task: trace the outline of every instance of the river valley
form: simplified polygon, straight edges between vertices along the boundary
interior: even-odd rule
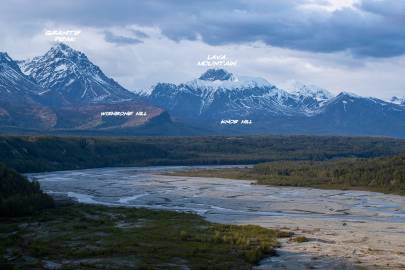
[[[355,269],[363,267],[369,269],[405,269],[405,197],[372,192],[356,191],[324,190],[308,188],[259,186],[250,181],[199,177],[166,176],[161,173],[176,170],[183,170],[191,168],[186,166],[163,167],[107,168],[28,174],[30,178],[38,180],[45,191],[56,196],[63,195],[84,203],[91,203],[116,206],[143,207],[157,209],[194,212],[213,222],[239,224],[255,224],[267,227],[282,228],[306,237],[309,241],[301,243],[283,240],[281,248],[276,251],[278,255],[264,259],[256,269]]]

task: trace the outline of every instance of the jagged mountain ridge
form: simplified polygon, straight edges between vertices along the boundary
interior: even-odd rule
[[[11,126],[29,128],[48,128],[56,123],[56,115],[52,110],[41,104],[38,93],[44,90],[30,78],[22,73],[16,62],[6,53],[0,52],[0,124],[4,126]]]
[[[349,93],[343,92],[334,97],[328,90],[313,86],[301,85],[292,91],[286,91],[260,78],[237,76],[223,69],[209,69],[197,79],[176,85],[175,84],[159,83],[154,87],[148,96],[149,100],[156,105],[167,109],[172,116],[182,121],[206,126],[219,132],[242,133],[333,134],[364,135],[405,136],[405,108],[394,103],[386,102],[376,98],[362,97]],[[223,120],[231,120],[229,119],[251,120],[252,125],[223,125]]]
[[[293,89],[290,93],[295,96],[298,101],[300,108],[308,114],[316,113],[325,103],[335,96],[327,90],[313,85],[308,85],[296,83]]]
[[[42,62],[46,71],[40,70],[40,65],[33,67],[24,74],[19,67],[27,68],[28,63],[16,62],[5,53],[0,53],[0,126],[3,130],[43,132],[76,131],[82,132],[101,131],[116,132],[120,130],[129,133],[138,132],[142,133],[142,128],[155,118],[160,118],[160,122],[170,127],[171,123],[170,117],[161,117],[167,113],[160,108],[149,104],[119,85],[111,79],[105,79],[101,70],[89,61],[85,55],[62,44],[58,44],[45,54],[53,57],[45,57],[33,58]],[[96,88],[102,92],[96,92],[91,82],[84,84],[82,88],[69,90],[76,96],[81,95],[79,99],[75,99],[70,95],[66,95],[66,88],[57,86],[62,84],[72,75],[71,71],[77,75],[77,79],[86,82],[91,81],[87,77],[95,73],[104,79],[99,82],[105,87],[111,82],[111,87],[107,89],[110,94],[106,95],[104,89]],[[79,58],[86,63],[79,65],[72,64],[72,66],[63,70],[57,67],[67,60],[60,57],[62,50]],[[102,112],[118,112],[132,112],[131,116],[118,117],[102,115]],[[94,95],[90,96],[83,94],[90,89]],[[85,85],[91,87],[84,90]],[[44,59],[51,61],[46,64]],[[41,84],[35,80],[40,79]],[[46,88],[48,86],[53,89]]]
[[[39,85],[29,77],[22,73],[19,67],[15,61],[13,61],[7,53],[0,52],[0,92],[2,96],[2,100],[9,98],[15,98],[23,96],[31,96],[37,94],[43,90]]]
[[[62,95],[64,99],[72,103],[114,102],[127,101],[134,98],[134,94],[127,90],[112,79],[107,77],[100,68],[92,63],[85,54],[71,48],[63,43],[59,43],[51,48],[48,52],[41,56],[36,57],[31,60],[23,61],[20,64],[21,69],[26,75],[30,76],[41,86],[46,90],[40,95],[52,95],[56,92]]]
[[[201,135],[208,133],[215,134],[249,134],[253,133],[310,134],[377,135],[405,137],[405,108],[399,99],[387,102],[374,98],[362,97],[344,92],[335,97],[326,90],[314,86],[302,85],[291,91],[285,91],[261,78],[242,76],[238,76],[222,69],[209,69],[196,79],[181,84],[157,83],[149,94],[137,95],[127,90],[108,77],[82,53],[62,44],[58,44],[50,49],[45,55],[18,64],[5,53],[0,54],[0,91],[3,95],[0,101],[0,126],[23,128],[32,128],[38,130],[65,130],[79,132],[85,132],[97,130],[112,131],[116,134],[132,134],[128,130],[141,127],[149,122],[153,122],[153,135],[164,135],[167,130],[172,130],[178,135],[186,135],[196,129],[183,127],[197,126]],[[100,112],[119,110],[148,112],[145,119],[101,117]],[[222,125],[222,120],[246,119],[252,122],[248,125]],[[179,126],[173,125],[171,116],[180,123],[183,129],[176,130]],[[19,67],[24,69],[24,74]]]
[[[160,83],[155,86],[150,93],[149,98],[152,102],[167,109],[176,117],[202,117],[215,118],[228,115],[235,117],[261,116],[272,115],[291,116],[313,114],[329,99],[333,97],[330,93],[325,90],[317,89],[313,91],[308,87],[304,86],[293,93],[290,93],[281,89],[261,78],[237,76],[222,69],[209,69],[197,79],[177,85],[171,84]]]
[[[396,96],[392,97],[389,101],[389,102],[399,105],[405,106],[405,97],[399,97]]]

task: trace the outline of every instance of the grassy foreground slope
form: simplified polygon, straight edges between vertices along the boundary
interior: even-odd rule
[[[192,269],[249,269],[265,255],[271,255],[278,244],[277,237],[290,235],[286,233],[253,225],[236,226],[210,223],[193,214],[158,211],[142,209],[109,207],[76,204],[76,205],[53,208],[35,216],[15,219],[0,220],[0,253],[4,254],[0,260],[0,269],[40,269],[44,266],[55,266],[51,269],[179,269],[188,267]]]
[[[377,138],[314,136],[256,136],[234,137],[128,137],[124,138],[114,137],[60,137],[38,136],[0,136],[0,161],[20,172],[34,172],[114,166],[176,165],[219,164],[244,164],[283,160],[322,160],[345,157],[373,157],[397,154],[405,151],[405,140],[382,138]]]
[[[355,189],[398,194],[405,195],[405,154],[395,156],[364,159],[357,159],[353,158],[347,159],[320,161],[281,161],[259,164],[255,165],[253,168],[233,169],[198,170],[179,172],[174,173],[178,175],[216,177],[239,179],[247,179],[256,180],[257,184],[283,186],[294,186],[324,188],[341,189]]]

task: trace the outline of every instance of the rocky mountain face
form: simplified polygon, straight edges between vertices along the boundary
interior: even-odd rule
[[[16,62],[9,57],[7,53],[0,52],[0,93],[2,97],[2,102],[6,99],[11,100],[17,100],[23,96],[34,96],[40,93],[43,89],[33,80],[27,76],[22,73],[19,67]]]
[[[166,109],[175,118],[190,124],[204,126],[222,133],[271,133],[294,134],[331,134],[360,135],[405,136],[405,108],[393,102],[386,102],[376,98],[362,97],[343,92],[335,96],[328,91],[315,86],[299,85],[292,92],[281,89],[261,78],[236,76],[223,69],[209,69],[197,79],[176,85],[164,83],[158,83],[152,90],[148,97],[152,103]]]
[[[91,134],[95,133],[125,135],[125,134],[164,135],[247,134],[329,134],[387,136],[405,137],[405,100],[394,96],[389,102],[370,97],[363,97],[344,92],[335,96],[325,89],[309,85],[298,85],[290,91],[283,90],[262,78],[235,75],[223,69],[209,69],[194,80],[178,84],[157,83],[148,94],[139,95],[129,91],[104,74],[101,69],[90,61],[86,55],[63,44],[57,44],[43,55],[27,61],[16,62],[5,53],[0,53],[0,126],[2,130],[44,132],[59,132],[83,134]]]
[[[31,76],[38,84],[46,90],[40,94],[44,96],[59,94],[67,101],[73,103],[90,103],[127,101],[134,98],[134,94],[124,88],[115,81],[104,74],[99,67],[95,65],[88,59],[86,55],[61,43],[53,47],[46,53],[42,56],[36,57],[31,60],[20,62],[21,69],[27,76]]]
[[[33,81],[33,80],[22,73],[17,63],[10,58],[7,53],[0,53],[0,124],[3,126],[7,126],[19,128],[47,128],[55,124],[56,120],[56,115],[52,110],[42,105],[38,95],[43,89]]]
[[[334,97],[328,90],[320,88],[316,86],[312,85],[296,84],[291,94],[297,99],[297,104],[300,108],[300,110],[309,114],[315,113],[320,108],[328,101]]]
[[[391,98],[390,101],[392,103],[399,105],[405,106],[405,97],[399,97],[395,96]]]
[[[170,117],[160,117],[167,114],[163,109],[150,104],[133,93],[125,89],[112,79],[108,77],[82,53],[71,48],[64,44],[58,44],[53,47],[43,56],[36,57],[30,61],[22,61],[16,62],[5,53],[0,53],[0,126],[3,130],[37,132],[106,132],[142,133],[142,128],[155,118],[164,119],[169,126],[171,122]]]
[[[405,137],[405,108],[398,105],[375,98],[369,97],[363,97],[346,92],[342,92],[324,105],[316,115],[308,118],[305,122],[308,129],[312,129],[313,133],[332,134],[355,135],[374,136],[390,136]]]
[[[280,89],[261,78],[243,77],[237,77],[222,69],[209,69],[197,79],[177,85],[172,84],[160,83],[155,86],[150,94],[149,99],[152,103],[167,109],[173,116],[179,119],[191,120],[198,118],[212,121],[224,117],[245,117],[252,116],[262,117],[270,114],[275,115],[293,115],[299,113],[294,109],[297,105],[297,99],[285,91]]]

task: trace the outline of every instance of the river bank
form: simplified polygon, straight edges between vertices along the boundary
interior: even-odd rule
[[[405,256],[402,252],[405,248],[402,240],[405,236],[405,198],[401,196],[361,191],[322,190],[311,188],[283,187],[271,187],[254,185],[251,181],[198,177],[167,176],[160,174],[173,170],[190,169],[186,167],[146,167],[144,168],[110,168],[45,173],[29,175],[39,181],[44,190],[52,194],[64,194],[78,201],[115,206],[144,207],[155,209],[174,210],[198,213],[209,221],[227,224],[254,224],[272,228],[282,228],[306,237],[309,241],[300,243],[286,240],[278,251],[281,256],[271,258],[263,262],[262,269],[294,269],[294,261],[310,269],[319,265],[331,269],[336,266],[340,269],[366,268],[377,269],[400,269],[405,267]]]

